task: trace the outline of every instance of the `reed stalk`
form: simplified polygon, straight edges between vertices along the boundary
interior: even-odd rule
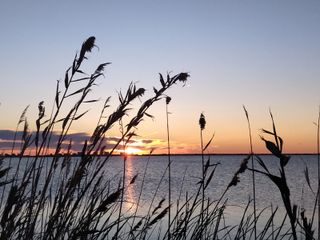
[[[250,146],[251,165],[253,170],[252,173],[252,182],[253,200],[253,210],[254,218],[255,220],[257,219],[256,210],[256,190],[255,177],[255,173],[254,158],[252,138],[251,125],[248,112],[244,105],[243,107],[246,116],[248,127],[249,142]],[[254,222],[254,236],[256,240],[257,238],[256,221],[255,221]]]
[[[171,225],[171,184],[171,157],[170,138],[169,119],[169,115],[168,106],[171,100],[171,98],[167,96],[166,99],[166,119],[167,137],[167,143],[168,167],[168,207],[169,205],[168,214],[168,239],[170,240],[171,238],[171,229],[170,231]]]
[[[262,130],[264,134],[275,138],[272,142],[261,136],[267,148],[279,161],[279,176],[271,173],[260,157],[253,159],[253,149],[251,125],[248,113],[244,106],[248,125],[250,146],[250,155],[243,160],[226,189],[214,202],[205,198],[206,190],[214,175],[217,164],[210,164],[210,157],[205,164],[205,152],[212,139],[204,147],[203,136],[206,123],[205,116],[201,113],[199,121],[201,148],[201,174],[199,184],[195,194],[185,193],[185,200],[181,200],[184,177],[183,177],[175,214],[171,209],[172,203],[171,154],[168,104],[171,98],[165,96],[165,92],[176,83],[187,81],[188,73],[181,73],[171,77],[168,73],[166,81],[160,73],[160,89],[153,88],[154,95],[139,105],[136,114],[130,117],[129,113],[133,101],[143,96],[145,89],[137,87],[131,83],[125,95],[118,94],[120,104],[107,118],[104,111],[108,106],[109,97],[105,102],[96,127],[91,137],[84,141],[79,159],[72,159],[72,141],[68,134],[73,123],[85,115],[87,111],[81,112],[81,106],[98,101],[87,99],[97,78],[103,75],[104,68],[108,63],[101,64],[92,75],[82,73],[82,62],[86,59],[86,55],[95,45],[93,36],[83,43],[80,53],[76,55],[71,67],[65,72],[64,87],[58,80],[55,101],[50,117],[46,120],[44,102],[38,104],[39,112],[36,122],[36,131],[32,134],[29,130],[24,111],[20,118],[13,140],[12,154],[18,137],[18,127],[21,122],[25,123],[21,140],[18,167],[10,172],[11,156],[5,168],[1,165],[5,157],[0,156],[0,195],[0,239],[111,239],[151,239],[155,233],[159,239],[231,239],[231,230],[236,229],[235,239],[279,239],[287,236],[297,240],[297,227],[301,225],[307,240],[313,239],[312,223],[318,210],[318,232],[320,227],[320,203],[319,199],[320,183],[320,106],[318,115],[317,134],[318,186],[311,223],[301,211],[301,220],[296,218],[298,206],[291,204],[290,191],[287,182],[285,167],[290,158],[283,153],[283,140],[278,136],[271,111],[272,131]],[[147,213],[142,215],[138,210],[142,197],[150,156],[146,165],[136,207],[133,213],[125,212],[125,191],[135,182],[136,176],[127,185],[126,164],[126,147],[131,138],[135,135],[134,131],[145,117],[153,117],[147,112],[153,104],[166,97],[166,112],[168,163],[155,190]],[[279,189],[287,213],[280,226],[273,226],[273,220],[278,208],[271,205],[271,214],[261,231],[257,232],[257,222],[263,211],[256,211],[255,173],[268,177]],[[239,181],[239,175],[247,169],[252,170],[253,199],[249,200],[237,227],[222,225],[224,210],[227,206],[226,193],[231,186],[236,186]],[[119,176],[119,184],[113,182],[112,177],[108,177],[105,172],[108,161],[114,152],[123,144],[123,172]],[[108,154],[105,155],[107,132],[119,122],[121,135]],[[165,176],[168,176],[168,206],[163,207],[164,199],[154,206],[158,192]],[[34,158],[28,158],[24,172],[19,173],[20,164],[33,145],[36,150]],[[162,227],[159,223],[165,218],[168,213],[168,225],[161,234]],[[287,217],[289,218],[291,229],[283,231]],[[43,155],[53,149],[55,155],[49,159]],[[254,205],[253,214],[247,215],[252,200]],[[127,126],[122,124],[123,117],[129,117]],[[71,97],[77,97],[72,104],[66,104]],[[251,157],[251,169],[247,166]],[[59,154],[66,150],[64,157]],[[53,139],[57,131],[57,140]],[[260,168],[254,168],[258,163]],[[62,117],[63,112],[68,112]]]
[[[199,123],[200,129],[200,139],[201,153],[202,177],[201,181],[202,183],[201,187],[202,185],[201,192],[202,190],[201,207],[201,227],[203,227],[204,223],[204,217],[203,213],[204,211],[205,193],[205,167],[204,156],[203,137],[203,131],[205,128],[206,122],[205,117],[202,112],[200,115]]]
[[[104,179],[104,168],[110,157],[122,141],[124,148],[134,133],[132,129],[137,127],[145,116],[150,116],[146,111],[157,101],[163,98],[165,91],[178,82],[185,82],[190,75],[186,73],[181,73],[171,77],[167,75],[166,81],[160,76],[161,89],[154,89],[155,95],[141,104],[136,115],[129,119],[129,123],[125,128],[122,124],[122,136],[106,156],[101,158],[99,154],[105,153],[105,136],[107,131],[124,116],[129,116],[129,106],[134,99],[141,97],[146,89],[136,88],[135,84],[130,84],[126,95],[119,94],[120,103],[117,109],[104,120],[104,111],[107,106],[108,98],[103,107],[97,126],[90,139],[86,140],[78,160],[71,161],[72,142],[68,134],[73,123],[84,116],[88,112],[79,113],[82,105],[99,101],[97,100],[87,100],[88,94],[96,84],[96,79],[103,75],[104,68],[108,63],[100,64],[93,74],[89,75],[84,73],[81,69],[82,64],[95,45],[95,37],[90,37],[83,43],[79,54],[76,54],[71,67],[66,70],[63,85],[59,80],[57,83],[55,100],[49,119],[46,119],[44,101],[39,102],[39,113],[36,122],[36,130],[33,135],[29,132],[28,124],[24,117],[26,109],[20,118],[19,123],[25,122],[22,135],[18,165],[13,176],[8,168],[0,168],[1,201],[0,212],[0,239],[99,239],[107,237],[111,231],[116,231],[115,238],[123,237],[123,229],[130,219],[122,214],[122,205],[125,200],[123,194],[126,188],[125,184],[126,178],[125,172],[126,167],[124,158],[122,181],[116,190],[110,188],[110,179]],[[23,173],[19,173],[20,162],[25,156],[26,149],[35,147],[35,157],[27,159],[27,163]],[[166,208],[150,222],[150,226],[161,220],[166,214],[169,208]],[[66,142],[69,142],[65,157],[60,155]],[[50,151],[54,151],[53,157],[48,160],[44,155]],[[79,98],[72,103],[65,104],[67,99],[74,99],[74,97]],[[17,134],[17,129],[12,147],[12,153],[15,145]],[[3,189],[9,182],[10,186],[7,192]],[[57,136],[53,146],[52,145],[53,135]],[[129,185],[135,183],[133,178]],[[0,157],[0,165],[4,158]],[[64,111],[67,115],[61,116]],[[9,179],[3,182],[2,178]],[[59,127],[59,131],[54,130]]]
[[[126,143],[124,133],[124,129],[122,119],[122,117],[119,121],[120,126],[120,130],[122,137],[122,147],[123,153],[122,151],[123,157],[123,164],[122,182],[122,188],[123,190],[125,189],[126,173],[126,163],[127,159],[126,150]],[[125,191],[121,191],[120,203],[118,216],[117,225],[117,229],[115,234],[113,238],[116,240],[118,239],[118,235],[120,228],[120,223],[122,211],[124,199],[124,192]]]
[[[318,182],[317,189],[317,193],[318,215],[318,240],[320,240],[320,193],[319,195],[320,189],[320,105],[319,107],[318,113],[317,126],[317,171]]]

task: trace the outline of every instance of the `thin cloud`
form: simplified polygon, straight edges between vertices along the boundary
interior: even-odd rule
[[[165,141],[161,139],[139,139],[133,138],[128,141],[128,145],[146,153],[152,149],[157,149],[162,152],[165,152],[167,147]],[[67,150],[71,140],[71,152],[80,152],[82,149],[85,141],[90,141],[91,136],[87,133],[83,132],[79,132],[77,133],[71,133],[67,135],[65,139],[61,145],[62,152]],[[10,152],[14,143],[14,139],[15,131],[11,130],[0,130],[0,149],[5,152]],[[107,152],[114,148],[114,147],[121,139],[121,137],[115,136],[109,136],[104,139],[102,145]],[[52,132],[49,149],[50,148],[53,153],[56,147],[59,140],[60,134],[59,132]],[[15,151],[18,151],[22,140],[23,131],[17,131],[16,134],[15,147]],[[35,146],[31,145],[29,150],[33,150]],[[121,151],[121,142],[118,149]],[[40,142],[41,140],[42,132],[40,132]],[[29,133],[33,133],[33,137],[36,135],[32,132]],[[174,146],[171,147],[174,149]]]

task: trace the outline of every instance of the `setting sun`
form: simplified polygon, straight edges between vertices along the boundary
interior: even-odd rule
[[[125,154],[132,155],[138,155],[143,153],[143,151],[137,148],[131,147],[127,147],[129,148],[126,148],[125,152],[127,153]]]

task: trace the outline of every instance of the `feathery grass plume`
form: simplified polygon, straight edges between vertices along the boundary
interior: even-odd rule
[[[177,75],[177,79],[185,84],[187,80],[188,76],[189,77],[191,76],[187,73],[181,72],[183,73],[181,73]]]
[[[115,192],[111,194],[104,200],[102,202],[96,210],[97,213],[106,211],[107,210],[107,206],[116,201],[120,198],[122,191],[123,193],[123,188],[118,189],[116,192]]]
[[[105,69],[106,66],[112,63],[110,62],[105,62],[107,63],[100,64],[95,71],[93,75],[100,76],[100,75],[104,76],[104,73],[103,73]]]
[[[249,155],[243,159],[240,165],[238,170],[234,173],[232,180],[230,182],[227,187],[227,191],[231,186],[236,186],[240,180],[239,174],[244,173],[248,168],[248,162],[251,156],[251,154]],[[254,212],[254,217],[256,220],[256,215]]]
[[[16,126],[15,132],[13,138],[12,146],[11,151],[11,155],[13,155],[15,148],[16,141],[18,129],[21,123],[25,122],[26,120],[26,114],[29,107],[29,104],[22,112],[20,116],[19,120]],[[5,180],[1,182],[0,181],[0,186],[4,186],[2,192],[0,202],[0,207],[2,206],[4,195],[6,188],[5,184],[6,185],[11,182],[13,181],[7,179],[9,178],[8,174],[5,174]],[[12,168],[11,167],[12,162],[12,158],[10,156],[9,158],[8,169]],[[18,165],[20,165],[20,159],[19,157],[19,161]],[[1,162],[0,167],[3,159],[1,157]]]
[[[17,133],[18,129],[20,124],[26,121],[26,113],[29,107],[29,104],[23,111],[16,126],[15,134],[14,135],[12,147],[11,154],[15,153],[14,152],[15,145]],[[11,157],[9,160],[9,167],[11,163]]]
[[[255,169],[254,162],[253,151],[252,134],[251,129],[251,125],[248,112],[245,106],[243,104],[243,109],[245,113],[247,121],[248,127],[248,131],[250,148],[251,164],[252,169]],[[252,182],[253,200],[253,207],[254,217],[256,220],[256,192],[255,175],[255,171],[252,171]],[[257,238],[256,222],[254,222],[254,237]]]
[[[77,60],[77,65],[80,66],[83,60],[84,58],[85,60],[85,55],[87,52],[91,52],[92,49],[95,45],[96,47],[95,42],[95,37],[93,36],[89,37],[82,45],[81,50],[79,56],[79,58]]]
[[[44,117],[45,113],[44,101],[41,101],[38,105],[38,119],[36,121],[36,133],[35,138],[36,152],[38,148],[39,136],[40,129],[41,123],[41,119]]]
[[[147,228],[149,228],[160,220],[167,214],[169,207],[169,206],[167,207],[158,214],[153,220],[149,222]]]
[[[239,181],[240,183],[239,176],[236,174],[235,174],[230,182],[227,187],[228,190],[231,186],[236,186]]]

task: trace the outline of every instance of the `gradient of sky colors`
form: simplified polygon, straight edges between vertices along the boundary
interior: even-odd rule
[[[159,86],[158,73],[188,71],[191,76],[186,87],[176,86],[167,93],[173,98],[170,107],[170,123],[173,152],[199,152],[199,132],[198,119],[201,112],[205,114],[207,121],[205,136],[208,140],[214,131],[216,136],[209,151],[220,153],[248,152],[248,141],[247,125],[242,105],[247,107],[252,123],[255,151],[263,151],[264,147],[259,137],[261,127],[270,129],[271,125],[268,110],[272,109],[281,135],[285,141],[285,152],[316,152],[316,128],[313,123],[317,118],[320,99],[320,0],[221,1],[191,1],[187,0],[143,1],[13,1],[5,0],[0,2],[0,22],[1,36],[0,53],[1,87],[0,102],[0,130],[14,130],[22,110],[30,104],[28,119],[32,128],[36,118],[38,102],[44,100],[47,110],[51,108],[54,97],[56,80],[63,78],[64,72],[71,63],[76,52],[86,38],[92,35],[96,36],[99,49],[94,49],[86,65],[88,70],[103,62],[113,62],[106,70],[106,78],[99,80],[99,85],[92,96],[103,99],[111,95],[113,107],[117,104],[116,91],[126,89],[131,80],[152,91],[152,86]],[[138,130],[140,139],[135,148],[158,146],[158,153],[165,151],[166,142],[165,119],[165,101],[155,104],[150,113],[156,116],[154,120],[146,120]],[[95,125],[102,103],[90,106],[91,110],[85,119],[74,126],[71,132],[90,133]],[[117,128],[110,135],[117,136]],[[0,142],[6,142],[0,134]]]

